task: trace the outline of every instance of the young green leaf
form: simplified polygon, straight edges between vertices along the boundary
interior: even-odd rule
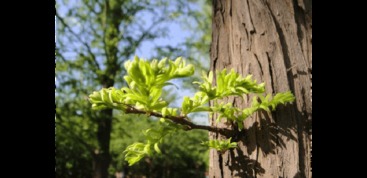
[[[202,144],[214,149],[223,153],[229,149],[234,148],[238,147],[237,146],[237,142],[231,142],[231,138],[230,138],[226,140],[210,140],[206,142],[202,142]]]
[[[160,154],[162,153],[158,145],[158,143],[155,143],[154,146],[155,151]]]

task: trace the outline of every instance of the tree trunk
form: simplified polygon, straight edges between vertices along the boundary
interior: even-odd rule
[[[110,152],[109,147],[110,149],[110,138],[112,119],[112,109],[107,109],[109,110],[105,110],[101,111],[102,115],[102,117],[98,119],[98,124],[97,139],[99,146],[99,150],[94,153],[93,160],[93,178],[108,178],[108,170],[111,159]]]
[[[108,29],[105,33],[104,42],[105,46],[104,48],[106,55],[106,67],[104,75],[101,76],[101,83],[104,88],[114,87],[115,80],[116,74],[119,68],[117,55],[118,51],[118,42],[119,26],[121,22],[122,10],[120,6],[114,6],[114,8],[110,7],[109,1],[106,1],[105,11],[111,11],[111,13],[105,13],[110,17],[105,17],[106,19]],[[102,117],[98,118],[97,125],[98,123],[97,140],[100,148],[100,152],[95,155],[94,163],[94,178],[108,178],[108,171],[109,165],[111,161],[110,148],[110,136],[112,128],[113,109],[108,109],[101,111]]]
[[[289,90],[296,96],[296,101],[292,105],[279,106],[275,112],[269,113],[263,112],[257,113],[243,122],[245,130],[244,134],[238,142],[239,147],[221,154],[212,149],[210,153],[210,169],[209,177],[213,178],[246,177],[262,177],[267,178],[271,177],[282,178],[312,178],[311,169],[312,111],[311,91],[312,57],[312,0],[281,0],[277,1],[265,0],[213,0],[213,29],[211,49],[211,70],[220,70],[224,68],[234,69],[244,76],[251,74],[259,82],[265,82],[266,88],[266,93],[284,92]],[[241,108],[247,107],[251,98],[247,97],[243,100],[239,98],[230,97],[225,100]],[[222,127],[230,127],[223,123],[216,123],[215,115],[210,121],[211,125]],[[224,138],[223,136],[210,132],[210,138]]]

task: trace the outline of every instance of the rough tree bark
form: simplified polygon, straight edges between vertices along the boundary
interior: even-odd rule
[[[213,29],[211,49],[211,70],[220,70],[224,68],[233,69],[243,75],[252,74],[255,79],[260,82],[265,82],[267,93],[275,93],[291,90],[297,99],[292,105],[278,106],[277,111],[269,114],[264,112],[258,113],[244,121],[245,134],[239,137],[239,148],[227,152],[221,155],[214,150],[210,151],[210,169],[209,178],[249,177],[312,178],[311,170],[312,108],[311,94],[312,54],[312,0],[281,0],[277,1],[265,0],[213,0]],[[242,99],[236,98],[227,98],[226,101],[231,102],[237,107],[244,108],[249,105],[249,98]],[[223,123],[216,123],[215,115],[210,121],[211,125],[222,127],[234,127]],[[223,138],[223,136],[210,132],[210,138]]]

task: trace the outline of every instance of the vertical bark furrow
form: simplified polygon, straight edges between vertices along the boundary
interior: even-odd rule
[[[262,77],[264,74],[263,69],[261,64],[256,54],[254,52],[254,56],[256,60],[256,62],[257,62],[260,69],[261,74],[260,78],[264,78]]]
[[[305,157],[307,153],[306,152],[304,148],[304,143],[303,130],[300,126],[304,125],[303,124],[301,120],[302,119],[298,119],[298,125],[297,123],[298,133],[298,138],[299,148],[298,152],[299,162],[299,172],[297,174],[298,178],[306,178],[305,161]]]
[[[227,1],[230,3],[229,8],[230,8],[229,12],[229,16],[232,17],[232,4],[233,6],[232,0]]]
[[[303,49],[303,43],[302,43],[304,36],[302,28],[304,26],[304,22],[302,18],[303,16],[304,18],[304,13],[302,9],[297,2],[297,0],[294,0],[293,2],[294,14],[295,24],[297,28],[297,36],[298,42],[300,46],[302,55],[306,55],[306,54]],[[306,58],[306,56],[302,56],[304,57],[305,60]]]
[[[223,159],[222,154],[219,153],[218,158],[219,156],[218,163],[219,161],[219,166],[221,178],[224,178],[223,167]]]
[[[248,27],[250,34],[252,34],[256,32],[255,27],[254,27],[251,15],[250,5],[249,4],[249,0],[246,0],[245,7],[245,12],[247,13],[245,17],[246,21],[248,25]]]
[[[269,78],[270,77],[272,93],[274,94],[275,90],[276,92],[275,83],[276,80],[273,76],[273,70],[274,72],[272,65],[268,52],[266,52],[266,57],[268,62],[269,68],[268,66],[269,70],[269,76],[270,74]]]
[[[281,46],[278,46],[281,48],[282,52],[283,60],[284,60],[285,68],[287,69],[291,67],[291,61],[289,55],[288,49],[288,45],[284,34],[283,30],[280,25],[272,10],[266,2],[266,6],[267,6],[271,16],[277,32]],[[288,81],[290,85],[290,87],[293,93],[295,91],[294,84],[292,78],[292,77],[289,73],[288,76]]]

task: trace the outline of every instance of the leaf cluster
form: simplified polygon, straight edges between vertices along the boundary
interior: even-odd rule
[[[230,138],[226,140],[211,140],[204,142],[202,142],[202,145],[205,145],[209,147],[217,150],[218,151],[223,153],[227,150],[232,148],[236,148],[237,146],[237,142],[231,142],[231,139],[233,138]]]
[[[138,58],[136,55],[133,61],[128,61],[124,64],[127,74],[124,78],[128,85],[128,87],[124,87],[120,89],[113,88],[104,88],[98,92],[94,92],[90,97],[90,101],[93,103],[91,108],[96,109],[114,108],[126,111],[130,106],[147,112],[160,111],[169,104],[161,98],[163,87],[173,84],[167,81],[175,78],[188,77],[194,73],[194,66],[190,64],[187,66],[182,58],[178,58],[174,61],[168,60],[165,58],[159,61],[155,59],[150,62]]]
[[[147,155],[152,155],[152,150],[160,154],[159,144],[165,136],[173,133],[181,129],[187,130],[194,129],[202,129],[210,131],[216,131],[220,129],[209,126],[201,126],[193,123],[188,119],[188,114],[196,112],[208,112],[212,114],[218,113],[217,122],[221,122],[222,118],[237,124],[239,130],[243,129],[243,121],[257,111],[262,110],[268,111],[276,109],[277,105],[282,104],[291,103],[295,99],[292,93],[288,91],[282,93],[278,93],[273,97],[268,93],[264,98],[265,87],[265,83],[258,84],[256,80],[253,80],[251,75],[243,77],[232,69],[229,73],[226,69],[216,72],[216,86],[213,85],[214,79],[212,71],[207,75],[203,73],[202,82],[193,82],[199,85],[199,91],[192,97],[184,97],[181,108],[168,108],[168,102],[163,100],[161,96],[163,87],[173,84],[168,81],[177,78],[188,77],[194,74],[194,66],[190,64],[186,65],[185,61],[180,57],[173,61],[166,58],[159,61],[155,59],[150,62],[135,56],[134,60],[125,62],[125,66],[127,73],[124,78],[129,86],[120,89],[112,88],[104,88],[99,91],[93,92],[89,97],[93,109],[99,109],[112,108],[121,110],[128,114],[144,114],[160,118],[162,125],[158,128],[152,128],[145,131],[146,143],[135,143],[127,147],[125,151],[126,155],[125,159],[132,165],[140,160]],[[251,93],[257,95],[253,97],[250,107],[242,109],[234,106],[230,103],[226,103],[220,102],[221,99],[231,96],[237,96],[242,97]],[[237,145],[236,142],[232,142],[228,139],[223,141],[217,140],[211,140],[204,144],[219,151],[224,151]],[[215,104],[208,106],[209,100]]]
[[[161,118],[160,120],[160,124],[158,128],[150,128],[144,131],[143,132],[144,135],[146,139],[146,143],[137,142],[130,145],[125,149],[124,153],[126,153],[125,156],[125,160],[128,161],[128,162],[130,166],[136,163],[144,157],[147,156],[152,156],[153,154],[153,150],[159,154],[163,153],[159,147],[159,144],[163,142],[164,137],[171,135],[176,132],[181,127],[178,125],[172,124],[171,122],[164,120],[166,119]]]

